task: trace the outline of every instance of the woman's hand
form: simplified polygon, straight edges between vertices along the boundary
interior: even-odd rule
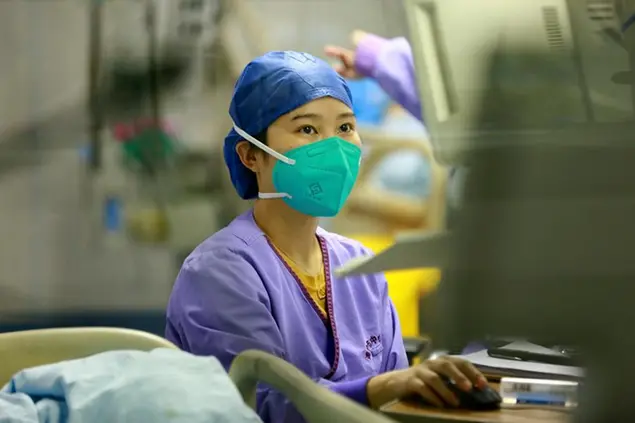
[[[339,46],[327,46],[323,49],[326,55],[339,61],[339,63],[335,65],[335,70],[343,77],[349,79],[356,79],[361,77],[355,68],[355,51]],[[366,32],[360,30],[356,30],[351,33],[351,41],[355,49],[359,43],[367,34]]]
[[[407,369],[390,372],[379,375],[371,379],[368,384],[368,398],[372,407],[377,408],[390,401],[414,395],[419,395],[430,404],[440,407],[450,406],[455,408],[459,405],[457,397],[447,388],[442,377],[452,379],[459,389],[468,391],[475,387],[480,389],[487,386],[487,380],[470,362],[456,357],[441,357],[436,359],[426,361],[419,365]]]

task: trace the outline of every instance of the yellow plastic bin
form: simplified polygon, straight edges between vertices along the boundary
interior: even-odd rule
[[[419,300],[422,295],[425,295],[435,290],[440,280],[440,273],[439,269],[433,268],[427,268],[423,269],[385,272],[389,289],[389,294],[393,302],[400,320],[403,337],[415,337],[420,335],[419,318]],[[357,240],[377,254],[393,244],[395,239],[390,236],[372,235],[357,235],[350,238]]]

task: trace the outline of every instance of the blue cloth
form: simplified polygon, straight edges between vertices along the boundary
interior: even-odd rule
[[[370,174],[369,180],[374,187],[411,198],[424,200],[429,197],[431,186],[431,170],[430,163],[418,151],[406,150],[400,150],[387,155]],[[394,137],[421,141],[428,136],[425,126],[417,119],[408,113],[400,113],[389,115],[381,126],[381,130]]]
[[[431,171],[429,162],[416,151],[411,151],[405,150],[392,153],[381,161],[370,176],[370,180],[373,185],[383,190],[417,200],[423,200],[429,197],[430,191],[430,177]]]
[[[331,97],[341,101],[353,110],[351,93],[345,80],[335,72],[328,63],[309,54],[289,51],[273,51],[255,59],[246,66],[236,84],[230,106],[229,113],[235,124],[250,135],[256,136],[263,132],[278,118],[313,100],[325,97]],[[232,128],[224,140],[224,156],[232,182],[241,198],[246,199],[256,198],[258,192],[255,174],[243,165],[235,150],[237,143],[243,138]]]
[[[81,359],[68,361],[26,369],[16,374],[0,392],[0,423],[81,423],[85,422],[114,423],[256,423],[261,421],[254,411],[245,405],[240,395],[218,360],[212,357],[197,357],[178,350],[158,349],[151,352],[129,351],[108,352]]]
[[[357,80],[349,80],[348,84],[351,91],[354,106],[353,110],[358,124],[379,125],[383,120],[391,100],[376,81],[370,78],[364,78]]]

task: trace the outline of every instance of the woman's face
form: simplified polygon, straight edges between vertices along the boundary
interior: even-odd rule
[[[356,121],[352,110],[341,101],[328,97],[324,97],[308,103],[279,118],[268,127],[267,134],[267,144],[274,150],[284,155],[289,150],[314,142],[335,136],[361,147],[361,141],[356,129]],[[272,170],[277,160],[267,153],[255,148],[250,148],[248,141],[242,141],[237,147],[237,151],[245,165],[256,173],[260,192],[275,192],[272,180]]]

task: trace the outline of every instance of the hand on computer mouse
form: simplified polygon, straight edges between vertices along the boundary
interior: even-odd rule
[[[487,387],[487,379],[469,362],[459,358],[446,356],[424,361],[418,365],[406,369],[389,372],[376,376],[369,381],[367,391],[371,406],[376,407],[395,399],[409,397],[415,395],[422,397],[427,403],[439,407],[449,406],[454,407],[459,407],[459,400],[446,384],[447,379],[451,379],[459,389],[467,392],[474,388],[481,389]]]
[[[431,404],[441,407],[448,405],[455,407],[459,407],[459,401],[455,394],[448,388],[445,381],[449,379],[453,381],[457,388],[463,391],[469,391],[474,388],[481,389],[488,386],[485,376],[468,361],[454,357],[442,357],[432,360],[428,360],[417,366],[412,367],[413,375],[409,381],[410,385],[409,390],[414,394],[418,394]]]

